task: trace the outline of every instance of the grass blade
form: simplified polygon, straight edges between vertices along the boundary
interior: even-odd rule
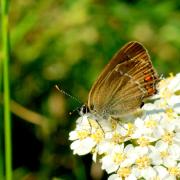
[[[11,135],[11,126],[10,107],[10,99],[9,80],[9,37],[8,30],[9,26],[8,21],[9,23],[8,10],[8,0],[1,0],[2,14],[2,48],[3,68],[3,80],[4,94],[3,92],[4,98],[4,126],[5,146],[5,174],[6,180],[12,180],[12,162]]]

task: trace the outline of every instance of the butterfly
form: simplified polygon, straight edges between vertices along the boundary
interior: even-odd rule
[[[135,41],[131,41],[123,46],[112,58],[108,64],[105,67],[93,85],[89,93],[88,98],[88,102],[81,107],[80,113],[81,115],[89,113],[97,117],[100,117],[106,119],[110,117],[119,118],[127,115],[134,112],[143,105],[143,100],[157,93],[157,84],[159,80],[158,75],[153,66],[149,55],[145,47],[140,43]]]

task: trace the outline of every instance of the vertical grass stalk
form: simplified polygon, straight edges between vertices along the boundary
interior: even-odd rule
[[[3,133],[4,135],[3,130],[4,130],[3,125],[3,113],[2,104],[2,100],[0,99],[0,179],[3,179],[4,177],[4,161],[3,146],[4,148],[3,141],[3,136],[4,138]],[[3,71],[2,62],[2,58],[0,55],[0,97],[1,99],[2,97],[2,83]],[[0,18],[0,23],[1,21],[1,16]],[[3,39],[0,39],[0,42],[2,42],[1,40]],[[0,49],[0,53],[1,55],[1,51]],[[0,47],[1,49],[1,44]],[[1,34],[0,36],[1,38]]]
[[[3,179],[4,179],[4,161],[3,146],[4,148],[3,141],[4,143],[3,138],[4,137],[3,133],[4,135],[3,130],[4,130],[3,125],[3,114],[2,103],[0,99],[0,180]],[[2,63],[2,59],[0,56],[0,98],[2,98],[2,82],[3,72]]]
[[[11,135],[11,126],[10,107],[10,102],[9,77],[9,35],[8,31],[9,26],[8,7],[8,0],[1,0],[2,12],[2,48],[3,68],[3,75],[4,99],[4,126],[5,146],[5,174],[6,180],[12,180],[12,162]]]

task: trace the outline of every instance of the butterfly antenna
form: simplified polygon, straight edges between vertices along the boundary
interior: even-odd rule
[[[77,112],[75,111],[79,112],[80,107],[78,107],[71,112],[69,112],[69,115],[71,115],[75,112]]]
[[[83,104],[82,103],[80,100],[73,96],[64,91],[65,90],[60,89],[58,85],[55,85],[55,88],[63,94],[73,99],[79,103],[79,104]],[[72,113],[71,112],[71,114],[72,114]]]

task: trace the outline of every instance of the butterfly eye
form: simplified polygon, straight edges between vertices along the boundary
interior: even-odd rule
[[[86,112],[86,106],[83,106],[82,109],[83,114],[87,113]]]
[[[84,105],[81,107],[80,114],[82,114],[82,115],[90,112],[88,106],[86,105]]]

